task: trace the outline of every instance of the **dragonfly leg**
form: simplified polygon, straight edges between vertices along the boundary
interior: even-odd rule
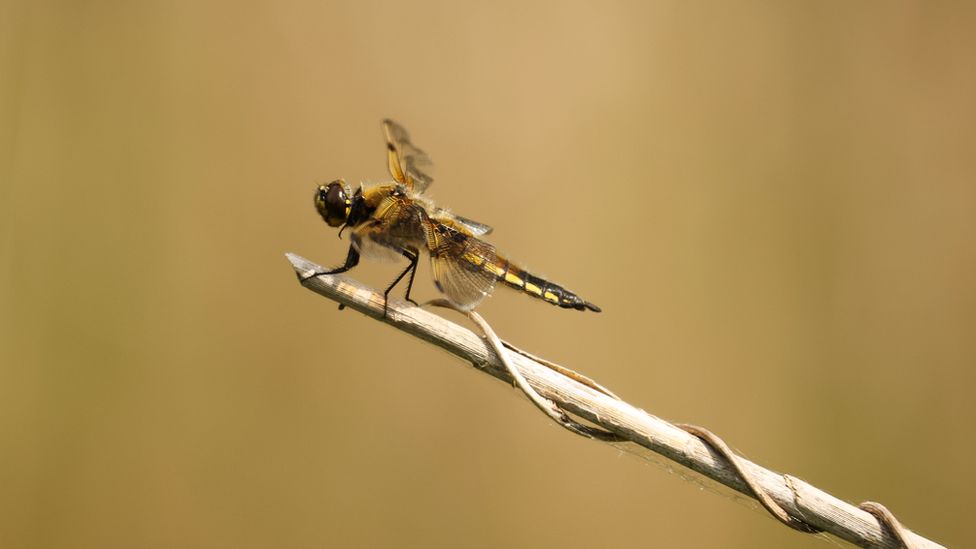
[[[417,302],[410,298],[410,294],[414,280],[418,264],[419,256],[417,252],[410,251],[404,252],[404,256],[410,260],[412,268],[410,270],[410,275],[407,288],[405,295],[405,299],[416,306],[420,306]]]
[[[410,272],[407,290],[404,298],[409,302],[418,305],[415,301],[410,298],[410,293],[412,286],[419,259],[419,253],[409,250],[402,250],[401,252],[410,262],[406,269],[398,275],[398,276],[388,287],[384,292],[384,317],[386,317],[388,296],[395,286]]]
[[[299,277],[301,283],[310,279],[321,275],[342,273],[350,270],[358,264],[360,257],[359,252],[352,246],[350,246],[345,263],[340,267],[327,271],[315,272],[305,277]]]

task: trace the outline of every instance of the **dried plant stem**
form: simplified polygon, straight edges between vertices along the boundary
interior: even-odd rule
[[[517,368],[538,394],[565,410],[623,439],[641,446],[749,497],[756,497],[749,485],[722,454],[700,438],[625,402],[565,376],[525,354],[506,350],[508,360]],[[339,303],[440,347],[472,364],[479,370],[511,384],[513,379],[490,344],[471,331],[429,311],[395,298],[389,299],[388,314],[384,317],[384,296],[348,277],[337,275],[324,275],[304,281],[304,286]],[[906,529],[901,531],[904,543],[872,514],[837,498],[797,478],[771,471],[740,457],[735,459],[740,470],[791,517],[857,545],[865,547],[942,547]],[[286,254],[299,278],[325,269],[297,255]]]

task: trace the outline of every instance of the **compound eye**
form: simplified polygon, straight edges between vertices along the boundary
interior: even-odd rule
[[[341,185],[337,183],[329,184],[329,188],[326,195],[326,202],[329,215],[327,221],[330,226],[338,226],[345,222],[346,218],[346,195]]]
[[[348,216],[348,202],[347,195],[341,181],[335,181],[326,186],[320,186],[316,193],[315,199],[316,207],[320,214],[329,226],[336,227],[340,226],[345,223]]]

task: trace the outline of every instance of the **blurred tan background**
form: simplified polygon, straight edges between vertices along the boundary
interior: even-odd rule
[[[492,241],[508,254],[605,308],[602,316],[565,311],[501,290],[480,309],[504,338],[586,373],[657,416],[708,426],[757,463],[798,476],[849,501],[880,500],[919,533],[953,546],[974,544],[963,517],[972,508],[976,358],[976,12],[955,3],[558,3],[305,3],[45,1],[2,3],[0,34],[0,547],[823,547],[829,542],[788,531],[760,513],[616,449],[572,437],[541,416],[520,395],[438,351],[300,288],[283,254],[291,250],[326,265],[341,263],[348,244],[318,218],[311,203],[314,185],[342,176],[353,182],[386,179],[380,118],[400,120],[438,163],[432,197],[461,214],[496,226]],[[355,276],[380,287],[398,272],[398,265],[364,263]],[[426,265],[417,281],[418,298],[435,296]]]

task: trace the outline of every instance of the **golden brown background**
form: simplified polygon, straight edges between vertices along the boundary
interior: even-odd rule
[[[965,514],[972,509],[976,354],[976,10],[947,2],[488,3],[23,1],[0,7],[0,311],[0,547],[73,547],[825,547],[826,541],[791,532],[759,513],[626,453],[570,436],[537,413],[522,397],[443,353],[300,288],[283,254],[291,250],[327,265],[342,261],[347,247],[313,212],[313,186],[343,175],[352,182],[386,179],[380,119],[389,115],[406,125],[439,165],[431,196],[462,214],[496,226],[492,240],[505,252],[604,307],[602,316],[563,311],[502,290],[480,309],[504,337],[592,376],[632,402],[662,417],[709,426],[758,463],[796,475],[854,503],[870,498],[885,503],[910,527],[950,546],[974,543]],[[375,286],[390,281],[398,266],[367,264],[355,274]],[[417,296],[435,295],[425,267]]]

